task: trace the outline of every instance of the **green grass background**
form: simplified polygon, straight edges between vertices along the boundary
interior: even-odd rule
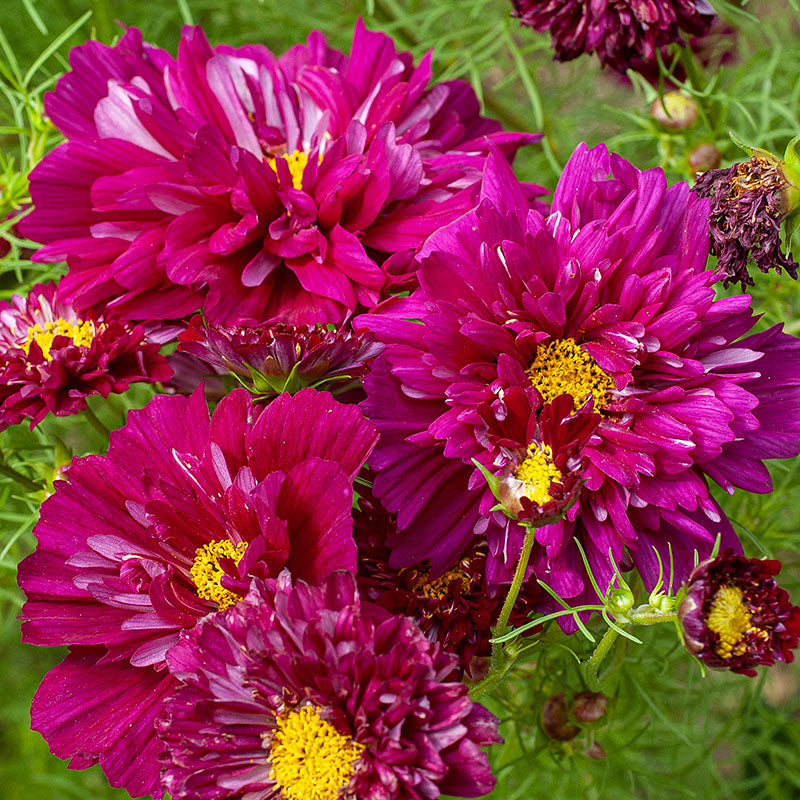
[[[575,144],[605,142],[641,167],[662,166],[673,181],[690,177],[685,158],[701,142],[715,142],[728,161],[742,157],[727,135],[730,129],[743,141],[779,152],[800,129],[800,27],[796,2],[713,3],[737,31],[734,60],[721,71],[700,70],[683,90],[695,96],[702,110],[700,121],[688,131],[670,133],[660,128],[646,113],[656,91],[633,78],[632,84],[601,70],[591,57],[563,65],[551,62],[548,37],[517,28],[505,0],[314,0],[187,0],[156,2],[149,0],[4,0],[0,5],[0,26],[6,47],[0,62],[0,167],[0,208],[8,202],[29,157],[28,112],[66,65],[67,50],[93,36],[109,42],[116,34],[115,20],[141,27],[147,39],[174,52],[184,21],[202,24],[212,42],[263,42],[278,53],[320,27],[335,45],[348,49],[354,20],[362,14],[369,27],[386,31],[417,56],[435,47],[434,68],[438,79],[462,78],[472,83],[490,115],[515,128],[546,131],[545,141],[517,159],[518,174],[551,188]],[[491,750],[499,781],[494,800],[571,800],[708,798],[754,800],[800,798],[798,667],[780,665],[754,679],[718,673],[702,677],[668,627],[638,631],[645,644],[627,646],[607,717],[570,744],[552,743],[540,729],[541,706],[555,691],[574,692],[583,688],[576,659],[591,652],[588,643],[576,636],[523,665],[488,704],[502,719],[506,745]],[[42,738],[29,730],[28,704],[40,678],[63,654],[19,644],[18,614],[22,602],[15,581],[16,563],[35,546],[30,529],[36,517],[36,502],[0,476],[0,793],[7,800],[101,800],[128,796],[109,787],[98,768],[76,773],[50,755]],[[785,561],[783,581],[800,601],[800,540],[798,463],[774,463],[775,492],[766,498],[743,495],[719,498],[752,555],[777,555]],[[12,466],[44,475],[59,461],[55,438],[76,454],[101,451],[104,442],[82,419],[46,421],[35,434],[19,428],[0,434],[0,449]],[[764,325],[783,321],[791,332],[800,334],[800,290],[789,278],[762,275],[752,293]],[[4,296],[54,273],[23,259],[17,249],[0,270],[0,293]],[[126,409],[146,403],[149,391],[140,389],[95,410],[112,428],[121,425]],[[592,759],[583,754],[594,738],[604,747],[606,758]],[[58,141],[50,130],[40,136],[46,147]]]

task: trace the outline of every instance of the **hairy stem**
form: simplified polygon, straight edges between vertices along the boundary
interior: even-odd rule
[[[614,644],[619,634],[614,629],[609,627],[589,659],[585,665],[585,676],[588,688],[593,692],[598,692],[602,691],[602,683],[599,679],[599,672],[600,666]]]

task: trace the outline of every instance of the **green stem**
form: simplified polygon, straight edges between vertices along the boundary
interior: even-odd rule
[[[609,627],[589,659],[585,665],[585,676],[588,688],[593,692],[598,692],[602,691],[602,684],[599,679],[598,674],[603,661],[614,644],[619,634],[614,629]]]
[[[631,623],[646,625],[656,624],[664,622],[673,622],[677,620],[677,612],[668,613],[651,610],[647,607],[635,609],[628,614],[628,618]]]
[[[485,678],[470,688],[469,693],[470,699],[476,701],[493,690],[497,686],[502,682],[513,664],[513,660],[507,660],[499,671],[492,669]]]
[[[0,474],[10,478],[30,492],[40,492],[44,487],[4,463],[0,463]]]
[[[495,637],[502,636],[506,631],[511,614],[524,580],[534,540],[535,530],[531,527],[525,527],[525,536],[513,579],[507,595],[498,617],[494,632]],[[506,667],[507,658],[504,651],[504,645],[500,643],[494,643],[492,647],[491,663],[493,671],[499,671]]]
[[[89,422],[104,438],[108,438],[110,435],[110,430],[97,416],[88,405],[85,411],[86,418]]]
[[[525,577],[534,539],[535,529],[526,526],[524,540],[512,582],[496,623],[494,636],[502,636],[506,631],[507,625],[515,603]]]

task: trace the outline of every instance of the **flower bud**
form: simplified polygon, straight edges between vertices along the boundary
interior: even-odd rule
[[[688,165],[693,174],[705,172],[712,169],[716,169],[721,165],[722,155],[718,149],[711,143],[702,143],[694,148],[690,153],[688,157]]]
[[[696,102],[693,98],[685,96],[678,92],[666,92],[662,97],[656,98],[650,106],[649,111],[651,116],[663,127],[670,130],[684,130],[690,128],[698,118],[699,110]]]
[[[573,702],[573,717],[578,721],[584,723],[593,723],[605,716],[607,709],[607,698],[604,694],[587,691],[583,691],[575,695]]]
[[[560,692],[547,699],[542,711],[542,728],[548,737],[561,741],[568,741],[576,737],[580,731],[579,726],[569,724],[564,692]]]

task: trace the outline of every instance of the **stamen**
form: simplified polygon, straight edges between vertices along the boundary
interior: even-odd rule
[[[526,484],[527,490],[526,495],[535,504],[541,506],[553,499],[549,492],[552,482],[561,482],[562,474],[554,464],[552,450],[549,445],[532,442],[528,449],[528,457],[520,463],[513,476]]]
[[[707,617],[707,627],[719,636],[719,643],[716,649],[718,655],[724,658],[743,655],[747,650],[747,634],[761,634],[759,630],[751,626],[752,611],[744,600],[743,591],[735,586],[726,585],[721,587],[716,593],[712,601],[711,609]]]
[[[328,722],[322,719],[317,708],[309,705],[297,710],[288,711],[277,717],[277,727],[272,737],[270,747],[271,767],[270,776],[280,790],[282,800],[337,800],[341,789],[348,785],[365,746],[341,734]]]
[[[581,408],[590,396],[594,396],[594,410],[599,411],[608,405],[614,386],[613,380],[601,369],[592,356],[576,343],[573,338],[555,339],[538,345],[535,359],[526,371],[531,383],[540,393],[544,403],[549,403],[562,394],[569,394],[573,396],[575,410]]]
[[[462,572],[458,570],[449,570],[433,580],[429,580],[429,569],[425,569],[416,579],[412,587],[414,592],[430,599],[443,599],[447,597],[451,583],[456,580],[460,581],[462,592],[466,592],[470,587],[470,579]]]
[[[277,158],[283,158],[288,164],[292,178],[292,182],[295,189],[301,190],[303,185],[303,177],[304,171],[308,162],[308,154],[297,149],[293,153],[278,155]],[[276,174],[278,174],[276,161],[276,157],[269,157],[267,162]],[[322,160],[321,153],[319,158],[320,164]]]
[[[43,325],[37,324],[28,328],[26,339],[19,345],[27,356],[34,341],[38,344],[46,361],[52,361],[51,348],[55,338],[59,336],[70,337],[76,346],[83,347],[91,346],[96,330],[95,324],[92,320],[84,321],[80,320],[70,321],[60,318],[54,322],[48,322]]]
[[[197,593],[200,598],[216,602],[221,610],[228,608],[235,604],[241,597],[221,586],[221,579],[225,573],[219,563],[220,558],[228,558],[238,565],[247,550],[248,544],[244,542],[234,545],[230,540],[213,540],[197,549],[193,565],[189,571],[197,589]]]

